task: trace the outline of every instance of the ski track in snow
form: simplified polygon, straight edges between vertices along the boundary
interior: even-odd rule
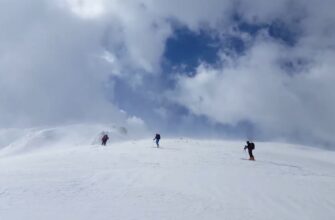
[[[97,145],[74,145],[68,144],[47,148],[38,146],[38,150],[25,151],[21,149],[17,153],[13,148],[8,154],[8,149],[0,150],[0,219],[9,220],[92,220],[122,219],[169,220],[225,219],[234,220],[250,219],[265,220],[294,220],[298,219],[311,220],[335,220],[335,152],[277,143],[256,143],[255,157],[256,161],[240,160],[248,157],[247,153],[242,150],[244,142],[204,140],[172,139],[163,140],[159,149],[155,148],[151,140],[128,141],[111,143],[105,147]]]

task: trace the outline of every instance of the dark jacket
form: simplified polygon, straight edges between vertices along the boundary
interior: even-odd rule
[[[155,139],[154,137],[154,141],[156,138],[156,140],[160,140],[161,137],[160,134],[156,134]]]
[[[255,149],[255,144],[252,142],[247,142],[247,145],[243,148],[246,150],[247,148],[250,152],[251,151]]]
[[[102,138],[102,141],[106,142],[109,138],[108,135],[105,134]]]

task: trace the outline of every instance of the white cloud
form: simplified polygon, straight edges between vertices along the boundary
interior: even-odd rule
[[[105,69],[97,68],[97,60],[93,55],[101,52],[100,41],[102,30],[100,24],[82,22],[69,14],[41,1],[32,1],[37,4],[21,3],[14,1],[2,2],[0,9],[2,18],[0,22],[2,27],[8,27],[0,37],[0,85],[2,92],[0,99],[1,106],[0,115],[1,126],[31,125],[68,122],[82,120],[118,120],[118,112],[114,106],[106,100],[100,75],[105,73]]]
[[[279,61],[285,58],[294,59],[295,49],[285,47],[273,42],[267,42],[263,40],[257,43],[253,47],[246,55],[241,57],[233,63],[222,68],[216,68],[204,65],[200,66],[195,77],[180,77],[176,89],[168,93],[168,97],[188,108],[197,115],[204,115],[216,122],[235,125],[242,121],[250,121],[262,131],[264,136],[290,137],[295,134],[330,142],[334,141],[333,136],[335,129],[332,115],[335,110],[335,96],[332,91],[335,77],[332,73],[334,66],[334,51],[325,52],[314,57],[307,56],[315,62],[301,72],[290,75],[282,67]]]
[[[105,0],[93,0],[95,1],[89,0],[65,0],[65,6],[71,7],[70,8],[70,10],[77,15],[85,19],[93,19],[102,16],[105,12]]]
[[[226,1],[218,0],[204,1],[200,0],[168,1],[136,0],[56,0],[48,1],[36,0],[32,1],[2,0],[0,4],[0,26],[4,27],[0,35],[0,125],[60,123],[75,120],[126,120],[127,116],[120,113],[114,105],[110,103],[113,83],[108,84],[109,90],[107,95],[104,86],[111,75],[123,78],[131,85],[138,85],[142,83],[143,74],[158,74],[161,69],[161,63],[167,40],[173,33],[172,22],[184,25],[194,31],[209,27],[221,34],[230,34],[233,26],[231,16],[237,11],[243,19],[253,23],[269,23],[280,20],[290,29],[298,33],[297,43],[291,48],[282,45],[282,42],[273,40],[263,33],[255,39],[235,29],[234,35],[248,41],[249,48],[243,56],[221,56],[225,61],[222,68],[209,66],[204,64],[198,67],[196,76],[192,78],[180,77],[175,90],[170,91],[171,99],[199,115],[205,115],[214,121],[236,125],[241,120],[250,120],[265,133],[290,136],[296,133],[310,134],[316,138],[329,141],[333,141],[334,123],[331,119],[335,101],[332,89],[335,48],[335,15],[333,11],[335,4],[332,0],[315,1],[281,0],[274,2],[263,0],[250,1],[246,0]],[[300,73],[291,75],[282,67],[282,63],[288,60],[294,62]],[[155,111],[165,115],[169,114],[158,105]],[[154,100],[161,99],[161,91],[157,90]],[[306,60],[307,65],[297,62],[298,59]]]

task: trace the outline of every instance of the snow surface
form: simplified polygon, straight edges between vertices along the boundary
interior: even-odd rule
[[[253,219],[260,220],[331,220],[335,219],[335,152],[313,148],[279,143],[256,143],[255,161],[246,161],[247,153],[242,150],[245,142],[183,139],[161,139],[162,148],[156,149],[151,138],[137,140],[124,134],[123,129],[115,129],[109,132],[112,141],[105,147],[98,145],[99,127],[87,129],[78,128],[77,134],[73,127],[39,130],[9,130],[0,132],[0,220],[97,220],[204,220],[218,219],[237,220]],[[16,138],[13,142],[3,137]]]

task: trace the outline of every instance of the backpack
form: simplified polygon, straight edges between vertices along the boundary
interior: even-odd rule
[[[102,138],[103,141],[107,141],[109,139],[108,135],[105,134]]]
[[[251,145],[251,149],[254,150],[255,149],[255,145],[252,141]]]

